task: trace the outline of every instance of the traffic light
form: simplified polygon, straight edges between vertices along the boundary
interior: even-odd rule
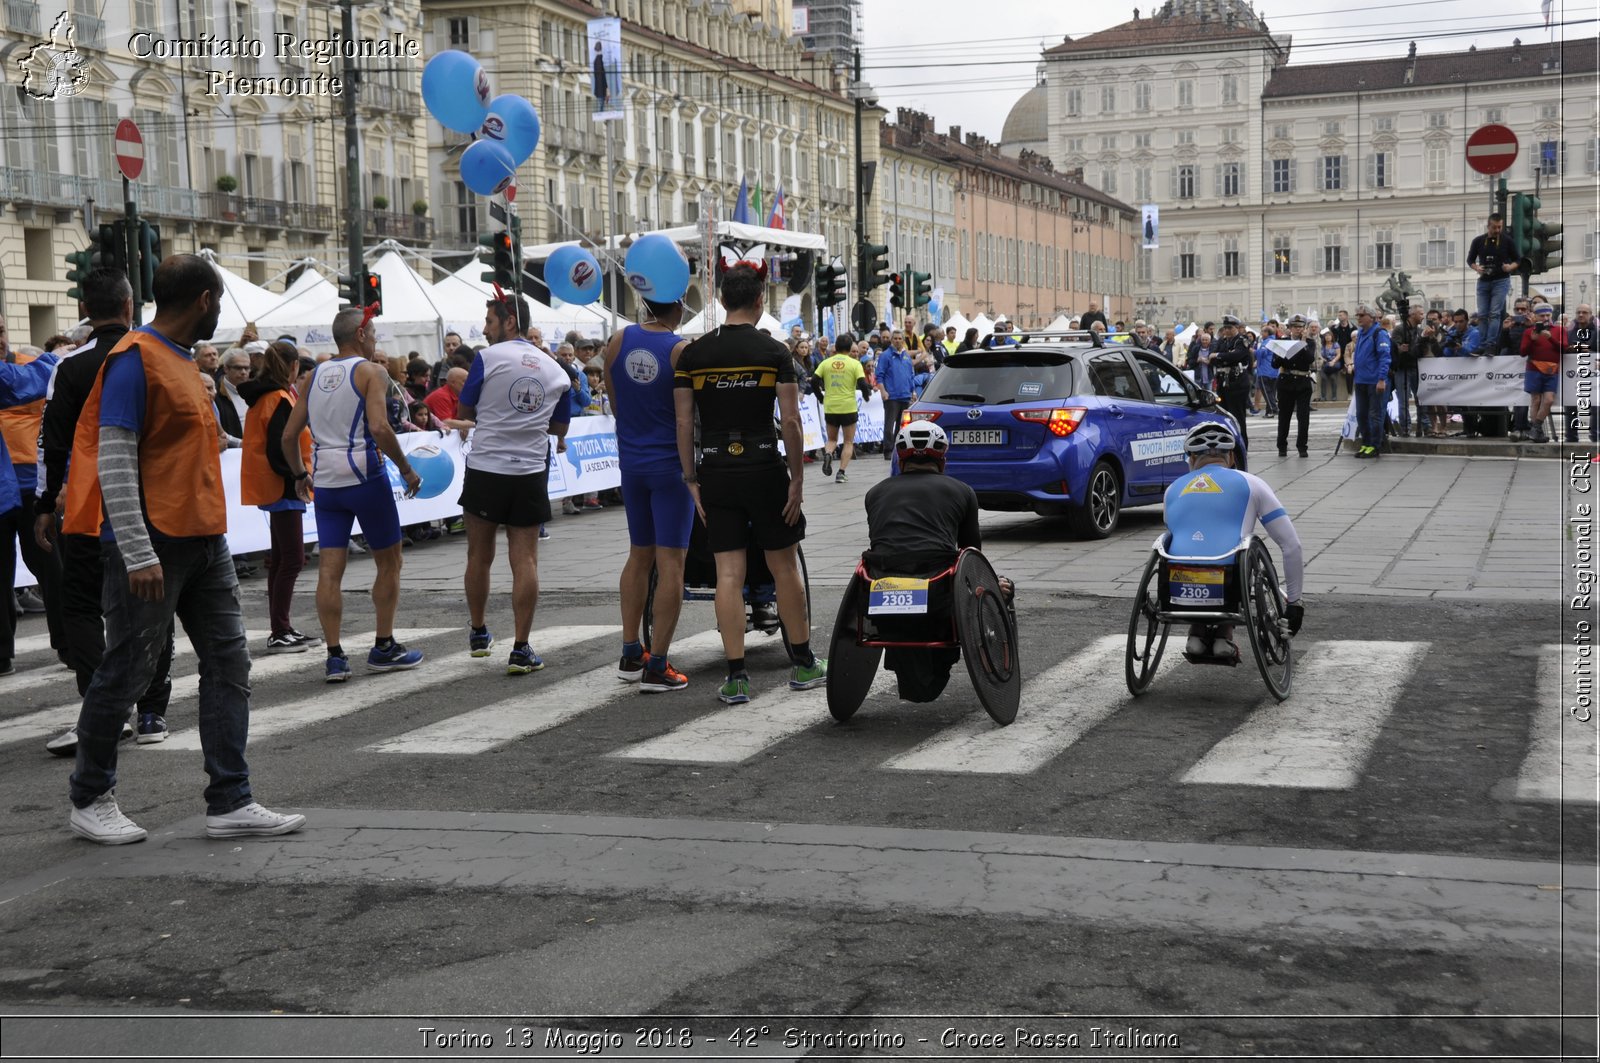
[[[361,297],[358,304],[364,308],[376,305],[377,309],[374,313],[382,315],[382,283],[379,275],[372,272],[366,272],[361,275]]]
[[[90,271],[94,269],[100,256],[101,234],[97,231],[89,234],[89,245],[85,250],[71,252],[64,256],[69,268],[66,274],[66,279],[71,285],[67,293],[68,297],[76,301],[83,299],[82,284]]]
[[[861,267],[861,279],[860,290],[864,294],[888,283],[888,245],[862,243],[858,250],[858,261]]]
[[[154,275],[162,257],[161,237],[159,227],[141,219],[138,223],[140,227],[138,244],[139,250],[139,285],[138,298],[140,302],[154,302],[155,298],[153,288]]]
[[[479,244],[489,248],[491,252],[491,269],[484,271],[481,275],[481,280],[499,285],[503,290],[512,291],[515,287],[517,270],[514,237],[508,230],[479,235]]]
[[[1563,240],[1561,236],[1564,227],[1560,222],[1544,222],[1538,217],[1542,202],[1538,196],[1525,196],[1526,208],[1527,243],[1521,248],[1522,255],[1528,262],[1530,275],[1560,269],[1563,259]]]
[[[99,225],[99,258],[91,264],[95,268],[108,268],[124,274],[128,273],[126,225],[125,221],[119,220],[113,223]]]
[[[1532,220],[1536,210],[1536,198],[1528,194],[1516,193],[1511,198],[1508,222],[1511,241],[1521,262],[1525,265],[1530,256],[1529,251],[1532,238]]]
[[[826,308],[842,304],[846,298],[846,267],[836,259],[829,263],[818,265],[815,278],[818,306]]]
[[[900,273],[896,273],[889,276],[891,298],[889,303],[896,308],[902,308],[907,305],[905,300],[906,286],[902,279],[904,275]]]
[[[929,273],[912,271],[909,274],[909,287],[912,300],[911,306],[919,308],[928,305],[931,301],[931,277]]]
[[[877,321],[877,308],[869,301],[863,298],[857,301],[851,312],[851,323],[858,336],[864,336],[875,328]]]

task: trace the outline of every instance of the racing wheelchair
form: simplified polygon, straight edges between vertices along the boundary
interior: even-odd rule
[[[1158,669],[1172,624],[1233,624],[1245,627],[1253,656],[1270,693],[1280,702],[1290,695],[1293,669],[1292,643],[1286,616],[1287,600],[1280,587],[1278,573],[1267,546],[1259,536],[1251,535],[1226,554],[1200,558],[1177,558],[1168,553],[1170,534],[1157,539],[1140,583],[1129,624],[1126,654],[1126,682],[1135,697],[1148,689]],[[1195,664],[1237,665],[1238,657],[1191,656],[1185,652],[1185,658]]]
[[[830,712],[840,723],[849,720],[862,704],[872,686],[885,649],[960,652],[981,703],[996,723],[1006,726],[1016,718],[1022,682],[1014,607],[988,560],[976,549],[966,548],[949,567],[922,577],[885,576],[863,556],[845,590],[830,641],[827,699]]]

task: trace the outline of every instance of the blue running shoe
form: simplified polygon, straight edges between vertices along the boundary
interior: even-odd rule
[[[339,683],[347,681],[351,677],[351,672],[347,658],[340,656],[329,656],[326,661],[325,683]]]
[[[406,670],[414,668],[420,664],[424,656],[421,651],[407,649],[399,642],[392,642],[385,650],[374,646],[369,652],[367,662],[369,667],[380,670]]]
[[[469,629],[469,641],[470,655],[475,658],[489,657],[491,644],[496,640],[486,626],[480,629]]]
[[[513,648],[509,656],[507,668],[507,675],[524,675],[543,669],[544,663],[540,657],[526,644],[519,644]]]

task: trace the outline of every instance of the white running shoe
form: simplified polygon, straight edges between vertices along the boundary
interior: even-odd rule
[[[1209,647],[1205,639],[1199,636],[1189,636],[1186,643],[1186,653],[1191,656],[1202,657],[1207,656]]]
[[[139,842],[146,839],[147,832],[122,813],[111,790],[97,798],[86,808],[74,808],[69,819],[69,826],[73,833],[98,844],[115,845]]]
[[[1223,638],[1217,638],[1212,645],[1212,654],[1215,658],[1240,660],[1240,652],[1238,647],[1233,641]]]
[[[270,811],[254,801],[224,815],[208,815],[206,819],[206,835],[211,838],[222,838],[283,835],[298,830],[307,820],[302,814],[282,814]]]

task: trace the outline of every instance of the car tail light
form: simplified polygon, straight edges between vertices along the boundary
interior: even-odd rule
[[[935,423],[941,415],[941,411],[906,410],[901,413],[899,427],[904,427],[915,420],[924,420]]]
[[[1056,436],[1064,438],[1071,435],[1078,427],[1087,411],[1085,407],[1071,408],[1035,409],[1013,410],[1013,417],[1020,421],[1041,424]]]

